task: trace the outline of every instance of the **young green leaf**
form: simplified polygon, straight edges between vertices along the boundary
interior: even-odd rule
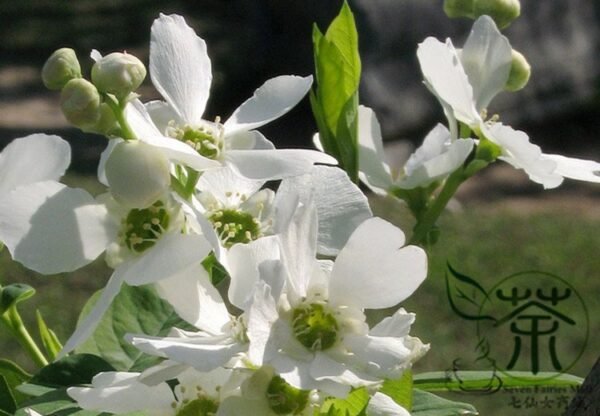
[[[43,385],[53,387],[70,386],[91,383],[93,377],[100,372],[112,371],[116,370],[110,364],[100,357],[89,354],[73,354],[56,361],[45,367],[32,377],[29,383]]]
[[[120,292],[114,300],[91,337],[77,348],[75,352],[94,354],[100,356],[120,371],[133,371],[145,369],[161,360],[157,357],[149,356],[128,343],[123,337],[128,333],[142,333],[152,336],[166,336],[170,330],[174,326],[184,329],[192,328],[178,316],[170,305],[159,297],[151,285],[134,287],[123,285]],[[97,298],[96,293],[84,307],[80,319],[88,313]]]
[[[8,414],[13,414],[17,408],[17,404],[12,392],[12,390],[3,375],[0,375],[0,411],[6,412]]]
[[[56,335],[52,330],[48,328],[39,310],[36,310],[36,317],[38,325],[40,336],[45,350],[51,361],[55,359],[57,355],[62,348],[62,345]]]
[[[413,384],[412,371],[408,370],[404,372],[401,378],[394,380],[385,380],[379,391],[393,399],[397,403],[407,409],[412,409],[412,400]]]
[[[358,50],[358,36],[352,11],[345,1],[339,14],[332,22],[324,35],[315,25],[313,32],[313,37],[315,68],[317,84],[316,91],[311,91],[311,104],[313,112],[319,131],[320,140],[324,151],[337,158],[352,180],[358,181],[358,88],[360,80],[361,68],[360,56]]]
[[[24,370],[13,362],[5,359],[0,359],[0,376],[2,376],[11,390],[13,396],[17,403],[19,403],[25,399],[26,395],[17,390],[17,387],[31,378],[31,375]]]
[[[365,387],[353,390],[345,399],[332,398],[326,399],[321,409],[321,415],[328,416],[364,416],[369,399],[369,394]]]

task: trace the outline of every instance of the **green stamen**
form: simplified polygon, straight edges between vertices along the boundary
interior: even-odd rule
[[[321,304],[315,303],[307,305],[303,305],[293,310],[293,329],[296,339],[307,348],[314,351],[325,350],[335,345],[337,340],[338,324],[334,316]]]
[[[140,253],[146,250],[154,245],[162,233],[168,228],[170,219],[169,215],[162,202],[158,201],[148,208],[142,209],[132,209],[125,218],[123,235],[126,246],[133,252]]]
[[[210,215],[209,219],[212,223],[224,246],[228,248],[237,243],[241,243],[246,244],[262,236],[259,220],[248,213],[241,210],[231,209],[227,209],[217,211]]]

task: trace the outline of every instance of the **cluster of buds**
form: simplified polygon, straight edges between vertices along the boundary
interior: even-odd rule
[[[490,16],[494,21],[499,29],[503,29],[509,26],[514,20],[520,16],[521,7],[519,0],[444,0],[444,10],[448,17],[454,18],[461,17],[476,19],[484,15]],[[531,68],[525,57],[518,51],[512,50],[512,61],[510,74],[504,90],[513,92],[524,88],[527,84],[529,80],[531,72]]]
[[[62,111],[68,121],[75,126],[86,132],[92,132],[111,136],[120,134],[115,111],[115,106],[124,106],[130,96],[141,84],[146,76],[146,69],[143,63],[133,55],[117,52],[98,58],[92,68],[90,82],[82,77],[81,67],[74,50],[69,48],[62,48],[55,51],[46,62],[42,70],[42,79],[46,87],[52,90],[61,90],[61,98],[60,102]]]

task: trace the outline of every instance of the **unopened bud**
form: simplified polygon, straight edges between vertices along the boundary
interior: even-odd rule
[[[499,29],[502,29],[510,25],[520,14],[520,4],[519,0],[474,0],[473,9],[474,18],[477,18],[482,15],[488,15],[494,20]]]
[[[130,208],[147,208],[163,196],[167,191],[170,185],[169,161],[161,151],[150,145],[138,140],[131,140],[117,144],[108,158],[105,167],[105,172],[112,196],[120,203]]]
[[[85,132],[101,134],[107,136],[120,136],[120,127],[116,118],[113,111],[107,103],[101,103],[99,109],[99,113],[97,121],[93,124],[86,125],[82,125],[78,126],[81,130]]]
[[[101,102],[99,92],[93,84],[82,78],[76,78],[69,81],[62,89],[60,103],[62,111],[69,122],[78,127],[84,128],[96,124],[100,116],[99,108]]]
[[[509,76],[504,89],[508,91],[517,91],[523,88],[528,83],[531,73],[531,68],[525,57],[519,52],[512,49],[512,61]]]
[[[444,0],[444,10],[447,16],[451,18],[466,17],[473,18],[473,8],[474,0]]]
[[[75,78],[81,78],[81,70],[79,62],[73,49],[67,48],[62,48],[57,50],[48,58],[43,67],[42,72],[42,79],[44,84],[48,89],[55,90],[62,89],[66,83]]]
[[[146,76],[146,69],[143,63],[139,59],[132,55],[124,53],[115,52],[105,56],[98,60],[92,68],[91,75],[92,82],[95,84],[99,91],[112,94],[120,98],[127,96],[130,92],[135,91],[141,84]]]

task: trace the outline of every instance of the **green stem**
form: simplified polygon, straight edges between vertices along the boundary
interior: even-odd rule
[[[121,137],[125,140],[133,140],[137,139],[136,135],[131,128],[124,114],[124,110],[127,103],[127,101],[125,100],[118,102],[110,95],[104,94],[105,101],[114,113],[115,117],[121,128]]]
[[[413,235],[411,239],[411,244],[423,244],[426,240],[427,235],[434,226],[436,222],[448,203],[459,187],[467,178],[464,174],[462,166],[449,176],[440,192],[435,199],[429,206],[425,212],[419,219],[413,230]]]
[[[48,361],[39,348],[29,333],[22,320],[15,306],[12,306],[6,310],[4,314],[1,315],[1,319],[8,327],[23,347],[28,353],[36,365],[40,367],[44,367],[48,365]]]

